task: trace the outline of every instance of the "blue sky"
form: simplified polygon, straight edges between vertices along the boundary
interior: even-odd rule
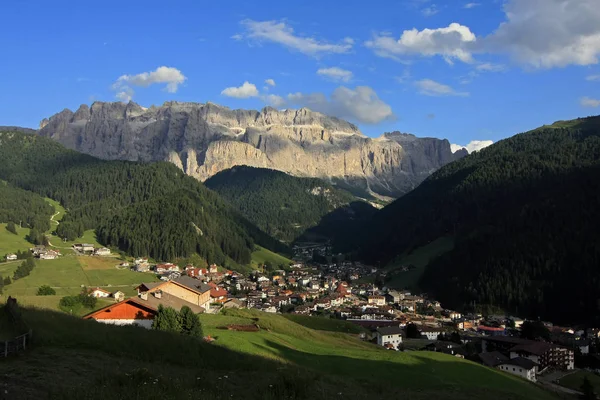
[[[497,140],[546,123],[600,113],[600,8],[597,0],[498,0],[437,1],[433,0],[359,1],[174,1],[170,2],[106,1],[99,2],[33,1],[4,1],[0,6],[3,24],[0,40],[1,61],[0,124],[36,127],[41,119],[66,108],[76,109],[81,103],[132,99],[145,107],[171,100],[218,103],[234,108],[263,108],[267,103],[283,109],[304,106],[352,120],[370,137],[394,130],[448,139],[463,146],[474,140]]]

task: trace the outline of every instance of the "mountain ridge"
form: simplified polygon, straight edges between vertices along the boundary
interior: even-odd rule
[[[84,104],[74,112],[66,109],[41,122],[38,134],[54,139],[69,148],[101,158],[134,161],[169,161],[189,175],[203,181],[223,170],[240,165],[278,170],[295,176],[320,178],[344,184],[374,197],[399,197],[412,189],[439,167],[466,155],[465,151],[452,153],[449,141],[432,138],[418,138],[396,132],[373,139],[364,135],[354,124],[304,108],[280,110],[269,107],[259,110],[236,110],[210,103],[187,103],[174,101],[145,108],[133,102],[94,102],[91,107]]]

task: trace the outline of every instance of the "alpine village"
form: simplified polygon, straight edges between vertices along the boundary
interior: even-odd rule
[[[0,75],[8,78],[0,96],[0,218],[0,400],[236,399],[265,400],[385,399],[440,400],[479,399],[600,399],[600,124],[598,92],[600,87],[600,4],[595,0],[510,0],[483,2],[398,1],[384,4],[309,2],[301,6],[268,0],[264,4],[183,2],[98,4],[92,3],[9,2],[0,6],[4,29]]]

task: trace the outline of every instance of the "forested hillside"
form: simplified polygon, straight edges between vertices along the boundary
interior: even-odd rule
[[[523,316],[548,318],[560,322],[579,322],[591,320],[599,315],[600,293],[600,188],[600,116],[558,123],[509,138],[442,168],[416,189],[379,212],[355,244],[363,240],[361,255],[373,262],[388,263],[401,254],[428,243],[442,236],[454,236],[456,245],[453,250],[444,254],[429,265],[421,282],[422,287],[432,292],[446,307],[471,308],[500,308]]]
[[[96,228],[103,243],[116,246],[135,256],[148,255],[161,261],[190,255],[194,250],[207,257],[209,262],[224,263],[228,257],[238,263],[248,263],[255,242],[271,249],[281,250],[280,244],[254,227],[222,201],[217,194],[207,189],[195,179],[184,174],[173,165],[166,163],[147,164],[116,161],[104,161],[66,149],[52,140],[37,136],[11,132],[0,134],[0,157],[4,160],[0,165],[0,177],[14,185],[57,200],[66,208],[67,213],[57,228],[58,235],[72,240],[82,234],[84,230]]]
[[[43,232],[50,228],[50,217],[54,211],[53,207],[49,204],[40,196],[36,194],[10,185],[5,182],[0,181],[0,223],[7,223],[11,222],[14,224],[36,229]]]
[[[323,217],[331,212],[356,200],[351,194],[319,179],[294,177],[278,171],[244,166],[238,166],[219,173],[207,180],[204,184],[218,193],[230,203],[247,218],[269,234],[283,241],[290,242],[294,240],[306,230],[318,224]]]

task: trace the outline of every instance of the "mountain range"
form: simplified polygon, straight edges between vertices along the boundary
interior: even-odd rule
[[[413,135],[397,132],[387,133],[376,139],[365,136],[354,124],[304,108],[296,110],[279,110],[269,107],[260,110],[234,110],[214,104],[167,102],[160,106],[145,108],[133,102],[95,102],[91,106],[83,105],[74,112],[67,109],[42,121],[38,133],[55,140],[69,148],[103,159],[137,161],[169,161],[189,175],[203,181],[223,170],[239,165],[274,169],[296,176],[326,179],[363,197],[396,198],[413,189],[433,172],[442,166],[466,155],[465,149],[453,153],[449,141],[432,138],[418,138]]]

